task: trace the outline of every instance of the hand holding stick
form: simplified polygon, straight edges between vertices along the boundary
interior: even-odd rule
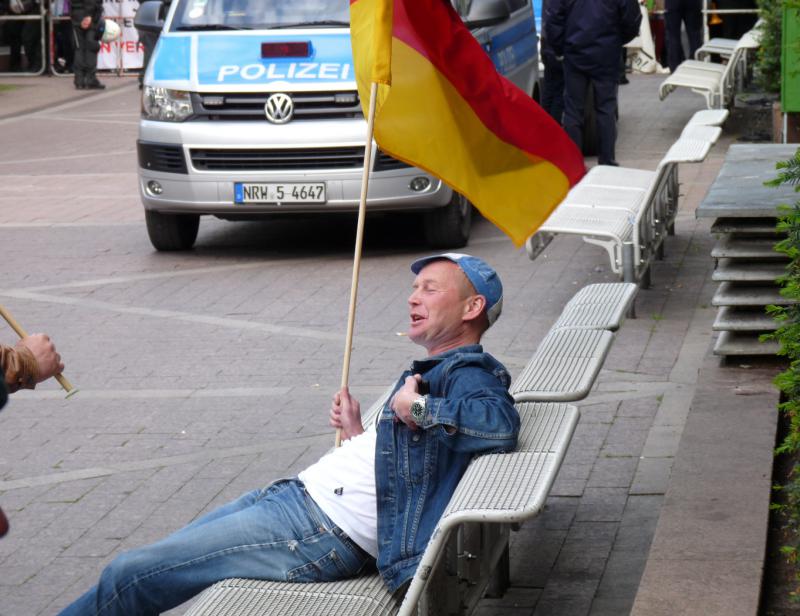
[[[28,338],[28,335],[22,327],[10,313],[0,304],[0,314],[17,334],[22,339]],[[76,393],[79,390],[73,386],[61,373],[58,373],[53,376],[67,393],[67,399]]]

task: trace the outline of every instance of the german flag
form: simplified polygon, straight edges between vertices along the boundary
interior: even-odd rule
[[[374,136],[381,149],[398,159],[428,171],[468,198],[481,212],[520,246],[545,220],[585,172],[582,154],[559,125],[529,96],[497,72],[492,62],[447,0],[350,0],[351,33],[356,77],[364,112],[368,114],[370,83],[379,83]]]

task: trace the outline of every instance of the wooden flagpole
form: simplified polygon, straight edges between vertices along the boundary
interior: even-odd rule
[[[0,314],[17,334],[21,338],[27,337],[27,333],[6,308],[0,305]],[[60,373],[54,377],[65,391],[67,392],[67,398],[68,398],[79,391]]]
[[[341,383],[341,388],[348,387],[349,373],[353,337],[358,286],[362,249],[368,187],[372,158],[372,146],[375,112],[377,97],[378,84],[374,81],[371,85],[364,160],[358,217],[353,266],[348,317]],[[341,444],[341,428],[336,428],[335,445],[338,448]]]

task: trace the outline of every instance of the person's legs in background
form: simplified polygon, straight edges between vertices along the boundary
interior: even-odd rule
[[[80,89],[105,89],[105,85],[96,78],[97,60],[100,44],[97,37],[98,33],[95,28],[83,29],[78,25],[73,24],[72,29],[73,34],[74,54],[73,68],[75,88]]]
[[[38,72],[42,67],[42,20],[37,21],[25,21],[21,33],[21,40],[25,53],[27,61],[27,72]]]
[[[86,84],[85,78],[86,70],[86,60],[85,55],[87,46],[85,36],[87,31],[76,25],[71,25],[72,40],[74,52],[73,61],[74,84],[77,89],[86,89]]]
[[[615,145],[617,132],[616,127],[617,98],[618,86],[616,79],[592,79],[597,126],[598,144],[598,164],[603,165],[617,165],[615,157]]]
[[[564,65],[564,119],[563,126],[568,135],[578,147],[582,150],[582,138],[584,118],[584,108],[587,90],[590,83],[588,76],[565,61]]]
[[[695,52],[703,45],[703,29],[702,0],[684,0],[685,4],[684,16],[683,17],[689,45],[689,58],[694,60]]]
[[[54,58],[54,67],[57,72],[72,72],[74,60],[74,44],[72,38],[72,27],[70,23],[59,21],[54,24],[54,45],[55,49]]]
[[[554,55],[550,54],[542,54],[543,62],[545,71],[542,86],[542,107],[560,124],[562,123],[564,108],[564,75],[563,62],[556,59]]]
[[[681,31],[682,25],[682,18],[681,3],[677,0],[668,0],[665,5],[666,40],[667,48],[668,65],[671,72],[674,72],[684,59]]]
[[[22,31],[23,23],[20,21],[7,21],[4,25],[4,39],[9,48],[9,70],[13,72],[18,72],[23,70],[22,63]]]

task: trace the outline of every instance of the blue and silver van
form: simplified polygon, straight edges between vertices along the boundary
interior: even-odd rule
[[[200,215],[211,215],[230,220],[276,215],[357,211],[367,130],[356,88],[349,34],[349,1],[339,0],[173,0],[169,3],[152,0],[141,3],[134,22],[139,31],[161,33],[143,79],[142,110],[138,141],[139,185],[150,240],[157,250],[181,250],[191,248],[197,237]],[[423,234],[432,247],[462,247],[469,238],[472,208],[468,201],[436,178],[382,153],[374,143],[367,211],[423,211]],[[536,30],[531,0],[455,0],[455,6],[502,74],[538,100],[539,74]]]

